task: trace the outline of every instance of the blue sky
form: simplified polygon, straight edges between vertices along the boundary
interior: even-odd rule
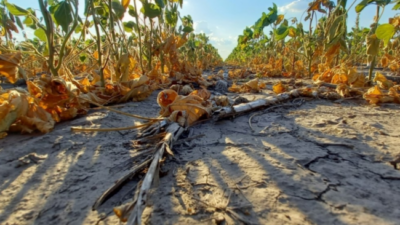
[[[210,38],[210,42],[216,47],[223,58],[227,57],[236,45],[238,35],[241,35],[246,26],[252,26],[261,16],[262,12],[268,12],[268,7],[272,7],[273,1],[278,7],[278,14],[284,14],[287,19],[295,17],[300,21],[300,17],[306,17],[302,14],[307,10],[308,4],[312,0],[281,0],[277,1],[259,0],[184,0],[183,8],[180,11],[182,16],[190,14],[194,21],[195,32],[205,32]],[[360,18],[360,26],[365,27],[369,27],[375,14],[376,6],[368,6],[362,12]],[[25,8],[30,7],[35,9],[39,9],[37,1],[17,0],[8,0],[9,2]],[[379,23],[386,23],[389,17],[393,17],[397,12],[392,10],[392,5],[388,5]],[[354,6],[362,0],[357,0],[350,12],[348,22],[349,27],[354,26],[356,17]],[[79,0],[81,13],[83,11],[84,1]],[[29,38],[33,35],[33,31],[29,31],[28,27],[27,32]],[[348,8],[353,1],[348,0]],[[125,17],[124,20],[129,20],[129,17]]]

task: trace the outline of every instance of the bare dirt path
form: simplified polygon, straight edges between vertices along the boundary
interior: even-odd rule
[[[387,163],[399,154],[400,122],[397,118],[400,111],[400,106],[389,104],[379,107],[370,107],[361,100],[346,100],[339,103],[322,100],[310,100],[299,107],[279,108],[252,118],[253,133],[248,123],[251,114],[215,123],[207,122],[191,128],[192,135],[205,135],[181,145],[174,146],[175,158],[168,158],[161,169],[162,173],[158,188],[153,189],[150,203],[143,216],[145,224],[211,224],[215,223],[236,224],[246,223],[255,224],[400,224],[400,172]],[[130,182],[96,211],[90,210],[97,197],[131,168],[130,155],[134,154],[129,144],[135,137],[136,131],[81,133],[71,133],[70,126],[105,127],[122,127],[140,123],[128,117],[103,110],[92,110],[88,115],[56,125],[54,131],[48,134],[23,135],[13,134],[0,141],[0,224],[119,224],[117,217],[111,213],[112,207],[131,199],[136,179]],[[151,97],[142,102],[128,103],[120,110],[146,116],[156,116],[159,108],[155,100],[157,93],[153,93]],[[265,94],[248,95],[249,99],[265,97]],[[98,221],[107,215],[106,219]]]

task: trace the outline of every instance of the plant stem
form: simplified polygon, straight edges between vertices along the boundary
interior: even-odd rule
[[[114,20],[112,10],[113,10],[112,5],[112,1],[110,0],[108,1],[108,5],[110,13],[110,30],[113,41],[114,49],[115,47],[116,52],[113,54],[117,62],[119,59],[118,50],[118,46],[117,44],[115,32],[114,25]]]
[[[138,37],[139,41],[138,39],[139,47],[139,59],[142,72],[143,75],[144,73],[144,71],[142,57],[142,49],[141,36],[141,32],[139,23],[138,12],[136,1],[137,0],[133,0],[136,13],[135,11],[135,16],[137,27]]]
[[[101,45],[101,38],[99,29],[98,25],[98,21],[95,15],[95,13],[94,0],[89,0],[91,1],[92,15],[96,32],[97,37],[96,40],[97,44],[98,60],[97,58],[98,65],[100,69],[100,73],[101,83],[101,87],[105,87],[105,83],[103,71],[104,71],[104,69],[102,65]]]
[[[57,67],[55,69],[57,70],[57,74],[60,68],[61,68],[62,62],[64,56],[66,44],[75,30],[75,29],[78,24],[78,6],[74,4],[75,8],[74,22],[72,26],[67,34],[64,38],[60,51]]]
[[[368,81],[371,85],[372,79],[372,74],[375,66],[376,56],[377,55],[373,55],[370,66],[369,71],[368,77]],[[377,26],[378,26],[378,22],[380,13],[379,14],[380,10],[380,6],[378,5],[377,4],[376,15],[376,25],[374,30],[376,30]]]
[[[44,0],[39,0],[39,3],[40,9],[42,13],[46,28],[45,31],[48,42],[47,47],[48,45],[49,54],[49,58],[47,61],[48,65],[53,76],[58,76],[58,72],[54,66],[54,56],[55,52],[54,45],[54,25],[52,21],[49,13],[46,8],[46,6],[43,1]]]
[[[153,23],[152,19],[148,19],[150,20],[150,28],[149,41],[149,45],[148,49],[149,47],[148,63],[148,70],[151,71],[152,69],[152,41],[153,27]]]

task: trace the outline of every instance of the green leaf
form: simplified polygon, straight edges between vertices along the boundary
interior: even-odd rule
[[[38,40],[40,40],[47,43],[48,42],[47,38],[46,33],[42,28],[37,28],[39,29],[35,30],[34,35],[40,39]]]
[[[14,15],[17,16],[24,16],[29,15],[29,11],[22,8],[14,4],[8,3],[6,3],[6,6],[9,12]]]
[[[189,33],[193,31],[195,30],[193,28],[189,26],[186,26],[183,28],[183,32],[188,33]]]
[[[124,30],[129,33],[134,32],[132,31],[137,29],[137,27],[136,23],[132,21],[127,21],[129,22],[123,22]]]
[[[59,1],[57,0],[48,0],[48,4],[51,6],[53,6],[59,3]]]
[[[75,29],[75,32],[76,34],[81,32],[83,29],[81,25],[79,23]]]
[[[54,13],[54,18],[57,24],[59,24],[62,28],[65,33],[67,33],[69,29],[69,27],[73,21],[73,16],[71,15],[72,11],[70,6],[67,1],[63,1],[61,2],[54,7],[56,7]]]
[[[161,13],[161,9],[156,5],[152,3],[148,3],[144,2],[143,7],[142,6],[141,11],[145,16],[150,18],[151,19],[152,19],[160,15]]]
[[[90,0],[85,0],[84,12],[84,16],[85,14],[86,16],[90,14],[89,10],[90,4],[91,3]]]
[[[162,0],[155,0],[156,4],[161,8],[164,8],[165,6],[164,1]]]
[[[395,2],[396,3],[392,9],[395,10],[396,10],[400,9],[400,1],[398,0],[397,3]]]
[[[395,27],[391,24],[382,24],[378,26],[375,33],[378,39],[382,39],[384,42],[384,43],[386,47],[388,43],[395,33]]]
[[[118,0],[113,0],[112,3],[112,8],[116,15],[121,21],[124,16],[125,10],[125,9],[122,5],[120,1]]]
[[[282,40],[286,38],[289,33],[289,30],[287,26],[280,26],[279,28],[275,30],[275,36],[276,40]]]
[[[80,63],[84,63],[88,58],[86,53],[81,54],[79,56],[79,60],[82,62]]]
[[[256,22],[254,26],[254,35],[256,38],[260,35],[264,28],[264,27],[268,26],[273,23],[278,19],[277,8],[276,4],[274,2],[273,4],[273,8],[269,8],[270,11],[267,15],[264,11],[262,14],[262,17],[258,20]]]
[[[34,24],[34,20],[29,16],[27,16],[23,22],[25,25],[30,26]]]
[[[107,5],[102,4],[99,6],[95,7],[96,11],[97,14],[103,17],[109,17],[109,11],[108,7],[105,6]]]
[[[130,16],[135,17],[137,16],[137,13],[135,8],[133,7],[135,6],[129,5],[129,7],[128,12]]]
[[[355,10],[358,14],[359,13],[372,1],[370,0],[364,0],[358,4],[355,8]]]
[[[375,4],[383,7],[389,4],[390,2],[390,0],[364,0],[358,4],[355,8],[356,12],[359,13],[368,5],[372,3],[374,3]]]
[[[171,10],[166,9],[165,12],[165,19],[168,25],[170,25],[174,27],[175,27],[178,21],[177,7],[173,7],[173,9]]]
[[[16,22],[19,27],[23,30],[24,30],[23,24],[22,23],[19,17],[16,17]]]
[[[249,39],[252,39],[253,37],[253,32],[250,28],[246,27],[247,28],[243,31],[243,35]]]

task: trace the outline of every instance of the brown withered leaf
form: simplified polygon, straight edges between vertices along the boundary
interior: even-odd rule
[[[390,102],[394,102],[395,98],[392,96],[385,94],[380,90],[378,86],[377,86],[370,88],[363,96],[363,98],[367,100],[370,104],[385,103]]]
[[[0,76],[5,76],[9,82],[14,84],[17,81],[18,77],[18,72],[19,68],[18,67],[22,58],[22,55],[19,51],[18,53],[2,54],[0,54]]]
[[[42,77],[35,82],[27,81],[27,87],[30,94],[32,96],[39,99],[38,105],[44,109],[52,115],[53,119],[57,122],[74,118],[79,114],[86,114],[87,106],[82,105],[79,100],[77,96],[80,91],[78,87],[71,82],[58,78]]]
[[[288,87],[287,86],[282,84],[282,82],[280,82],[274,85],[273,86],[273,90],[275,94],[278,94],[283,93],[287,91],[288,91]]]
[[[178,123],[179,125],[183,127],[187,127],[188,117],[188,115],[186,111],[175,110],[177,111],[173,111],[169,117],[169,119],[170,121]]]
[[[257,78],[253,79],[249,81],[244,84],[242,89],[245,89],[241,91],[244,92],[251,92],[258,93],[259,91],[259,80],[260,79]]]
[[[132,212],[133,207],[134,207],[136,202],[134,200],[133,202],[129,202],[119,206],[113,208],[113,211],[120,220],[122,222],[127,222],[127,221],[129,217]]]
[[[210,91],[209,91],[203,87],[202,89],[196,90],[195,90],[188,95],[196,95],[200,97],[204,100],[206,101],[207,100],[211,97],[211,95]]]
[[[342,97],[346,97],[350,96],[349,87],[344,83],[339,83],[336,88],[336,92]]]
[[[377,73],[376,71],[375,76],[373,81],[376,82],[377,82],[378,86],[383,89],[387,90],[393,86],[394,86],[394,85],[393,81],[389,80],[382,74],[378,72]]]
[[[205,101],[200,97],[195,95],[191,95],[187,96],[176,95],[176,92],[172,90],[165,90],[160,92],[158,98],[158,102],[161,108],[160,115],[164,117],[168,117],[175,111],[185,111],[187,114],[187,124],[190,126],[200,118],[204,116],[206,117],[210,116],[211,112],[211,105],[209,102]]]
[[[240,90],[241,86],[240,86],[235,83],[233,83],[231,87],[228,88],[228,91],[233,92],[240,92]]]
[[[227,106],[231,105],[230,104],[228,97],[223,95],[224,96],[216,96],[212,99],[214,100],[216,105],[219,106],[223,106],[221,107]]]
[[[29,93],[21,89],[14,90],[0,91],[0,132],[4,137],[7,131],[19,132],[24,133],[30,133],[37,130],[43,133],[46,133],[53,129],[55,122],[52,118],[51,115],[42,108],[38,106],[38,101],[30,96]]]
[[[394,98],[394,102],[396,103],[400,103],[400,94],[398,92],[399,88],[398,88],[399,86],[396,87],[396,86],[389,88],[389,92],[388,94]]]

